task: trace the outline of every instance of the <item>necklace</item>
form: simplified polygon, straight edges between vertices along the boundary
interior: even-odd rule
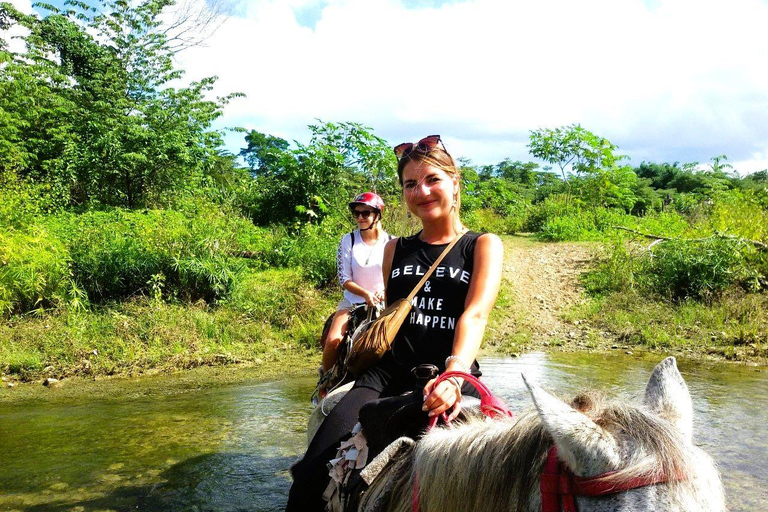
[[[379,242],[379,239],[377,238],[372,246],[370,246],[364,241],[366,240],[362,240],[364,245],[368,247],[367,255],[364,263],[363,266],[368,266],[369,262],[373,252],[377,246]]]

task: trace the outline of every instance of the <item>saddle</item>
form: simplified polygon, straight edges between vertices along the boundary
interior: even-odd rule
[[[361,410],[359,416],[359,421],[368,444],[370,460],[384,450],[389,444],[402,437],[407,437],[415,441],[421,438],[425,432],[430,420],[426,412],[422,410],[423,398],[420,389],[398,396],[379,399],[366,404]],[[479,413],[479,399],[469,396],[462,396],[461,411],[458,420],[466,419],[469,415]]]

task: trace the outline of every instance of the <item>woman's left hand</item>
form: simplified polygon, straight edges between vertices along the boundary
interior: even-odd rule
[[[434,383],[436,379],[431,379],[423,389],[424,401],[423,411],[429,411],[429,416],[432,417],[447,411],[452,408],[451,412],[447,419],[450,422],[458,416],[461,408],[460,402],[461,396],[461,391],[452,379],[441,381],[436,387]]]

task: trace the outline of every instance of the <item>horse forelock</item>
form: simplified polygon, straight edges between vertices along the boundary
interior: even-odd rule
[[[670,493],[670,499],[677,502],[688,501],[706,496],[722,498],[721,483],[713,461],[709,456],[691,444],[672,422],[643,407],[615,401],[607,401],[600,397],[592,410],[594,416],[590,416],[593,421],[613,434],[619,442],[623,464],[619,470],[606,477],[604,481],[618,485],[637,479],[655,480],[667,482]],[[700,510],[710,510],[709,505]],[[720,510],[715,505],[711,510]]]
[[[491,421],[471,420],[452,429],[436,429],[419,442],[413,456],[413,464],[420,483],[420,511],[461,511],[506,510],[525,511],[539,504],[538,486],[549,448],[554,444],[536,412],[531,410],[512,420]],[[720,481],[708,456],[688,443],[671,423],[643,408],[607,400],[599,393],[578,395],[570,404],[616,436],[623,453],[623,466],[606,478],[608,482],[619,484],[636,478],[659,477],[669,481],[670,500],[685,501],[687,496],[706,494],[706,486],[720,486]],[[397,506],[390,509],[404,512],[410,509],[411,486],[403,485]],[[693,476],[702,473],[702,463],[712,465],[711,469],[701,481]],[[710,510],[722,510],[714,506]]]

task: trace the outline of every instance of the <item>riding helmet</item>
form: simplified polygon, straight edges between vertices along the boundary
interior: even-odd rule
[[[365,192],[356,196],[349,204],[350,210],[354,209],[355,205],[364,205],[374,209],[380,214],[383,210],[385,205],[383,201],[380,196],[373,192]]]

